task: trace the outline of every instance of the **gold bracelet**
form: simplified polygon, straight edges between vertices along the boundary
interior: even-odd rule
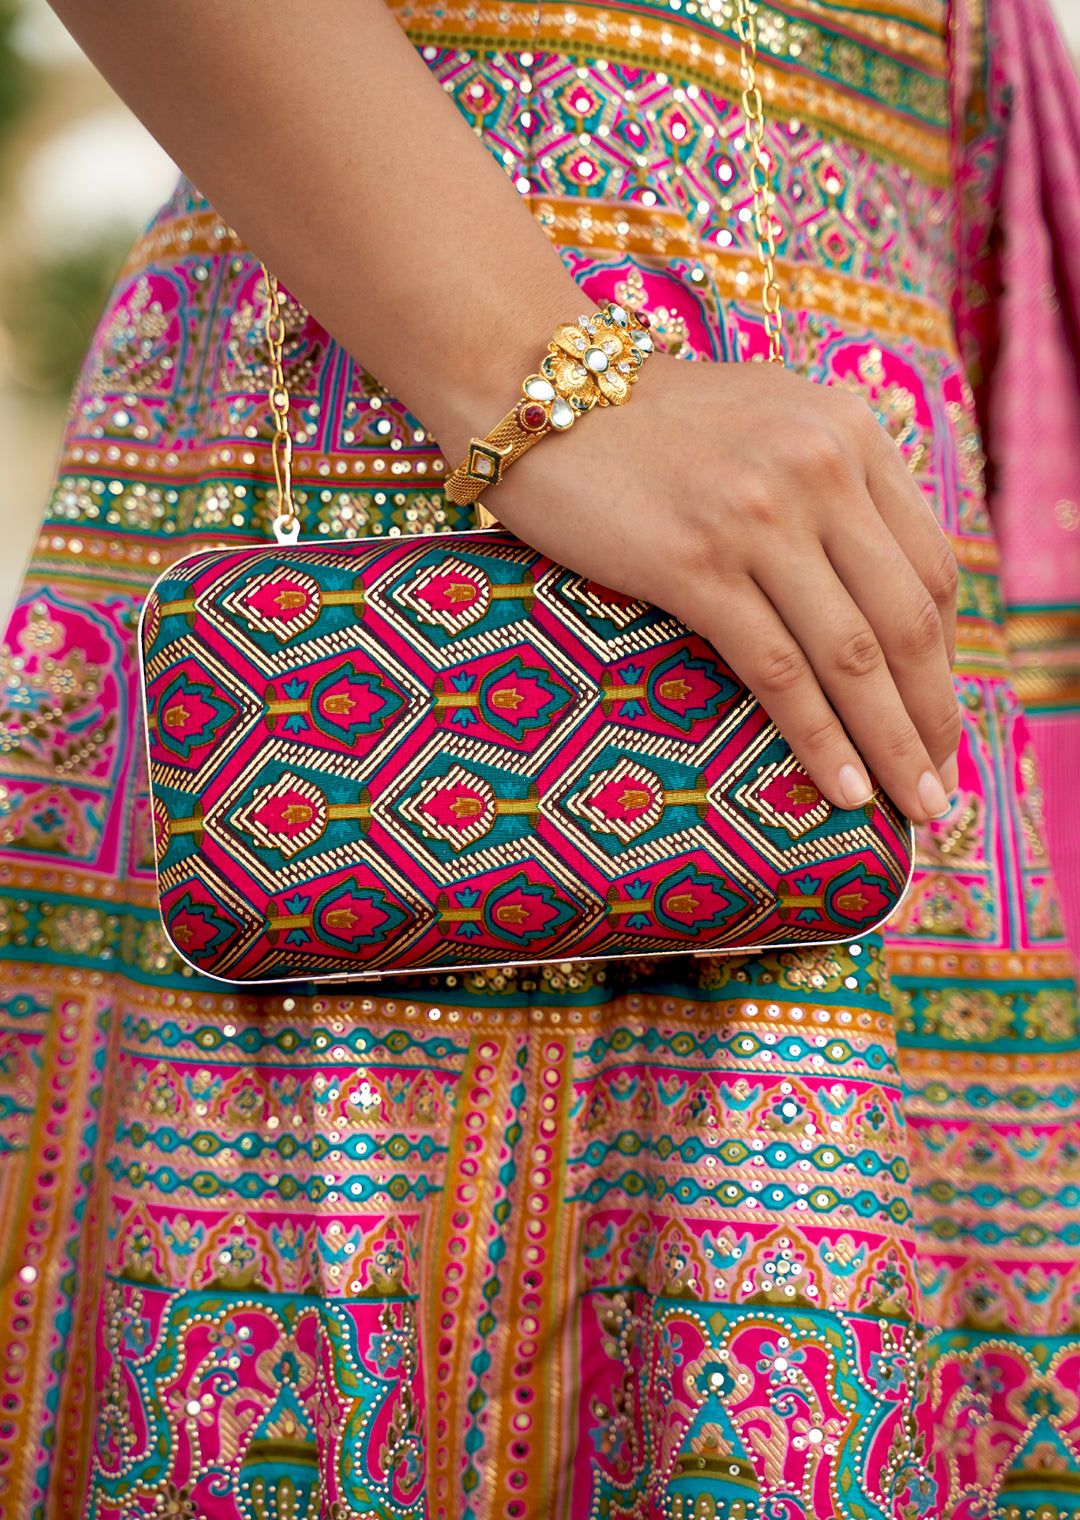
[[[557,328],[537,372],[526,377],[521,386],[522,398],[485,438],[471,438],[467,458],[444,480],[446,495],[460,506],[472,504],[483,490],[499,483],[507,468],[550,432],[567,430],[579,416],[597,406],[625,404],[643,362],[654,349],[648,318],[612,302],[601,310]]]

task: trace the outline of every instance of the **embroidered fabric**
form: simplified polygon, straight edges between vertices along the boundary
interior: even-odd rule
[[[192,548],[262,542],[268,531],[265,369],[258,265],[188,185],[159,214],[121,272],[78,384],[46,525],[5,650],[0,1168],[5,1230],[0,1267],[0,1508],[15,1516],[245,1520],[431,1516],[564,1517],[1058,1517],[1075,1513],[1080,1426],[1076,1000],[1042,833],[1040,777],[1010,668],[969,374],[980,349],[958,348],[949,297],[971,273],[978,238],[958,248],[954,168],[987,215],[1009,105],[1000,86],[1038,21],[1025,0],[995,0],[959,112],[949,110],[944,7],[922,0],[911,8],[791,6],[759,12],[783,236],[777,267],[798,367],[867,396],[943,517],[961,563],[960,687],[966,716],[959,795],[950,816],[921,833],[917,880],[883,942],[728,959],[452,972],[400,985],[235,993],[183,969],[166,944],[155,905],[153,828],[136,731],[135,622],[149,582]],[[753,259],[738,176],[737,47],[723,3],[553,9],[534,40],[534,8],[442,3],[400,12],[429,66],[518,179],[588,298],[643,306],[668,351],[703,360],[764,355],[766,338],[744,280]],[[286,357],[296,420],[296,479],[313,532],[328,544],[469,526],[439,489],[440,455],[420,424],[290,302]],[[1002,50],[1003,5],[1024,23]]]

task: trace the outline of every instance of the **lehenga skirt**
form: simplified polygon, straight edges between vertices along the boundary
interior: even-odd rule
[[[175,959],[158,919],[135,653],[141,598],[160,570],[195,547],[264,540],[271,512],[262,277],[237,236],[185,182],[135,245],[111,296],[76,388],[47,519],[3,652],[0,1088],[0,1510],[10,1518],[89,1516],[97,1520],[420,1520],[420,1516],[547,1520],[1065,1516],[1080,1510],[1080,1166],[1076,997],[1040,825],[1040,786],[1005,644],[973,399],[950,312],[959,270],[943,5],[759,11],[789,362],[807,378],[856,390],[870,402],[948,530],[962,570],[957,682],[965,716],[959,791],[946,818],[920,832],[916,881],[882,939],[767,955],[510,968],[255,993],[209,981]],[[625,300],[648,311],[660,345],[692,362],[756,361],[763,353],[731,7],[719,0],[563,8],[445,1],[400,12],[423,57],[527,198],[590,301]],[[359,536],[452,533],[468,521],[442,494],[440,450],[418,421],[290,299],[286,351],[305,535],[330,544]],[[985,97],[973,92],[961,135],[990,186],[997,130]]]

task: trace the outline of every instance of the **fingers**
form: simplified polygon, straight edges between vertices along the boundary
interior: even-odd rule
[[[940,608],[898,544],[878,519],[869,519],[828,546],[828,557],[837,577],[849,595],[851,612],[872,632],[893,685],[933,765],[940,771],[955,753],[960,737],[960,712],[951,673],[951,656],[942,624]],[[846,616],[838,606],[837,618]]]
[[[503,518],[558,561],[628,593],[665,605],[708,638],[762,703],[824,795],[839,807],[865,803],[871,790],[866,766],[910,817],[920,821],[944,813],[954,781],[959,716],[949,669],[955,645],[956,571],[948,544],[898,451],[861,400],[762,366],[668,364],[657,355],[650,405],[629,422],[617,413],[604,430],[569,437],[558,451],[530,453],[511,475]],[[536,458],[555,478],[528,475]]]
[[[950,667],[955,658],[958,573],[954,554],[927,498],[911,476],[900,450],[867,408],[859,406],[867,467],[866,484],[878,514],[937,607]],[[835,564],[836,545],[828,540],[825,545]]]
[[[764,593],[746,576],[727,585],[723,598],[724,614],[721,621],[714,616],[696,619],[696,624],[723,654],[725,660],[765,708],[820,791],[837,807],[851,809],[864,805],[874,792],[866,767],[825,695],[805,654]],[[925,810],[919,807],[914,816],[926,817]]]
[[[854,563],[833,564],[816,545],[795,556],[775,557],[762,578],[762,588],[798,646],[831,708],[882,786],[907,814],[918,821],[942,815],[949,807],[942,772],[958,746],[960,719],[937,608],[899,548],[879,522],[876,530],[853,534],[838,557]]]

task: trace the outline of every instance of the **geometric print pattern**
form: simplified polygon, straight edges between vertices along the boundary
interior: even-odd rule
[[[580,959],[836,941],[872,931],[895,907],[912,871],[911,827],[879,792],[864,809],[832,809],[797,762],[760,705],[705,642],[665,612],[582,580],[500,531],[459,535],[451,553],[430,541],[210,551],[179,561],[159,580],[147,603],[142,633],[153,813],[164,928],[179,954],[196,968],[227,980],[278,980],[574,957]]]

